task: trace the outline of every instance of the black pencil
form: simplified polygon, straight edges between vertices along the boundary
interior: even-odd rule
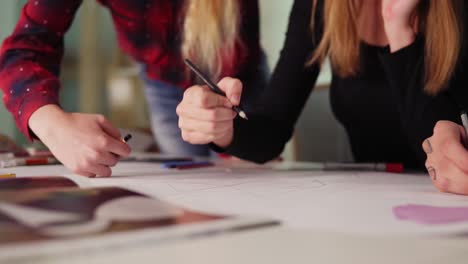
[[[132,139],[132,135],[131,134],[127,134],[123,139],[123,142],[126,143],[131,139]]]
[[[185,62],[188,67],[204,82],[205,82],[208,87],[215,93],[222,96],[226,97],[226,94],[215,84],[200,71],[189,59],[185,59]],[[233,106],[233,111],[234,111],[242,118],[246,120],[248,120],[248,118],[246,114],[241,108],[237,106]]]
[[[465,140],[463,140],[464,145],[467,150],[468,150],[468,116],[466,111],[462,111],[461,116],[462,124],[464,128],[465,134]]]

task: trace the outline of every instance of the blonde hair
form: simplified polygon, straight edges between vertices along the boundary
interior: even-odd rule
[[[186,11],[183,30],[182,56],[190,59],[199,66],[203,71],[211,76],[215,80],[219,79],[222,73],[228,71],[232,71],[234,66],[234,61],[236,57],[236,46],[239,42],[240,12],[239,0],[186,0]]]
[[[463,0],[421,1],[414,15],[418,22],[418,31],[425,36],[425,63],[424,90],[429,94],[435,95],[446,87],[454,73],[461,50],[461,44],[463,35],[462,20]],[[359,71],[360,59],[360,39],[356,23],[360,7],[355,1],[329,0],[324,0],[324,32],[317,49],[313,53],[308,65],[315,63],[322,63],[328,55],[335,70],[342,78],[354,75]],[[311,27],[313,31],[316,23],[314,23],[318,0],[313,0]]]

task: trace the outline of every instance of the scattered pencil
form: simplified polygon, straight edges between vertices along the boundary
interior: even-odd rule
[[[214,166],[215,165],[211,162],[205,161],[178,161],[174,162],[167,162],[162,164],[161,166],[162,168],[171,169],[192,169],[206,167]]]
[[[33,157],[28,157],[26,158],[17,158],[6,160],[0,160],[0,168],[7,168],[21,166],[29,166],[48,165],[53,165],[60,164],[60,163],[57,159],[49,157],[37,157],[39,158]]]
[[[8,179],[15,178],[16,176],[16,174],[10,173],[6,174],[0,174],[0,179]]]
[[[468,116],[466,112],[464,110],[461,114],[461,118],[465,133],[465,140],[463,142],[466,149],[468,149]]]

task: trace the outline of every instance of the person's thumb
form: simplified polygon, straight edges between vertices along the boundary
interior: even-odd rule
[[[238,79],[233,78],[229,77],[224,77],[218,84],[221,90],[225,92],[227,97],[232,104],[236,106],[240,104],[243,87],[242,82]]]

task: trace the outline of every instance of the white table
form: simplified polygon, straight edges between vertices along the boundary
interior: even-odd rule
[[[193,171],[175,172],[160,169],[158,164],[123,163],[116,167],[112,178],[91,180],[71,175],[63,167],[55,166],[17,168],[13,170],[18,176],[63,175],[76,179],[82,186],[119,186],[163,199],[189,208],[217,213],[266,216],[282,220],[282,227],[165,244],[108,251],[97,251],[92,254],[70,258],[66,256],[52,259],[44,259],[42,263],[127,263],[131,262],[188,263],[466,263],[468,256],[468,240],[451,236],[443,238],[440,234],[468,234],[468,224],[464,223],[448,227],[430,227],[399,221],[392,216],[391,210],[394,205],[409,203],[454,206],[468,206],[468,197],[437,193],[425,175],[391,175],[383,173],[277,172],[253,166],[225,164],[221,167]]]
[[[468,239],[424,239],[410,238],[366,237],[355,235],[346,235],[329,232],[292,230],[281,228],[274,228],[228,235],[174,243],[157,246],[148,245],[144,247],[116,250],[78,256],[63,256],[59,258],[35,260],[34,263],[67,264],[81,263],[92,264],[162,263],[229,264],[249,263],[264,264],[282,264],[287,263],[302,264],[318,263],[325,264],[350,263],[369,264],[402,264],[406,263],[417,264],[443,263],[448,264],[456,263],[465,264],[468,258]]]

